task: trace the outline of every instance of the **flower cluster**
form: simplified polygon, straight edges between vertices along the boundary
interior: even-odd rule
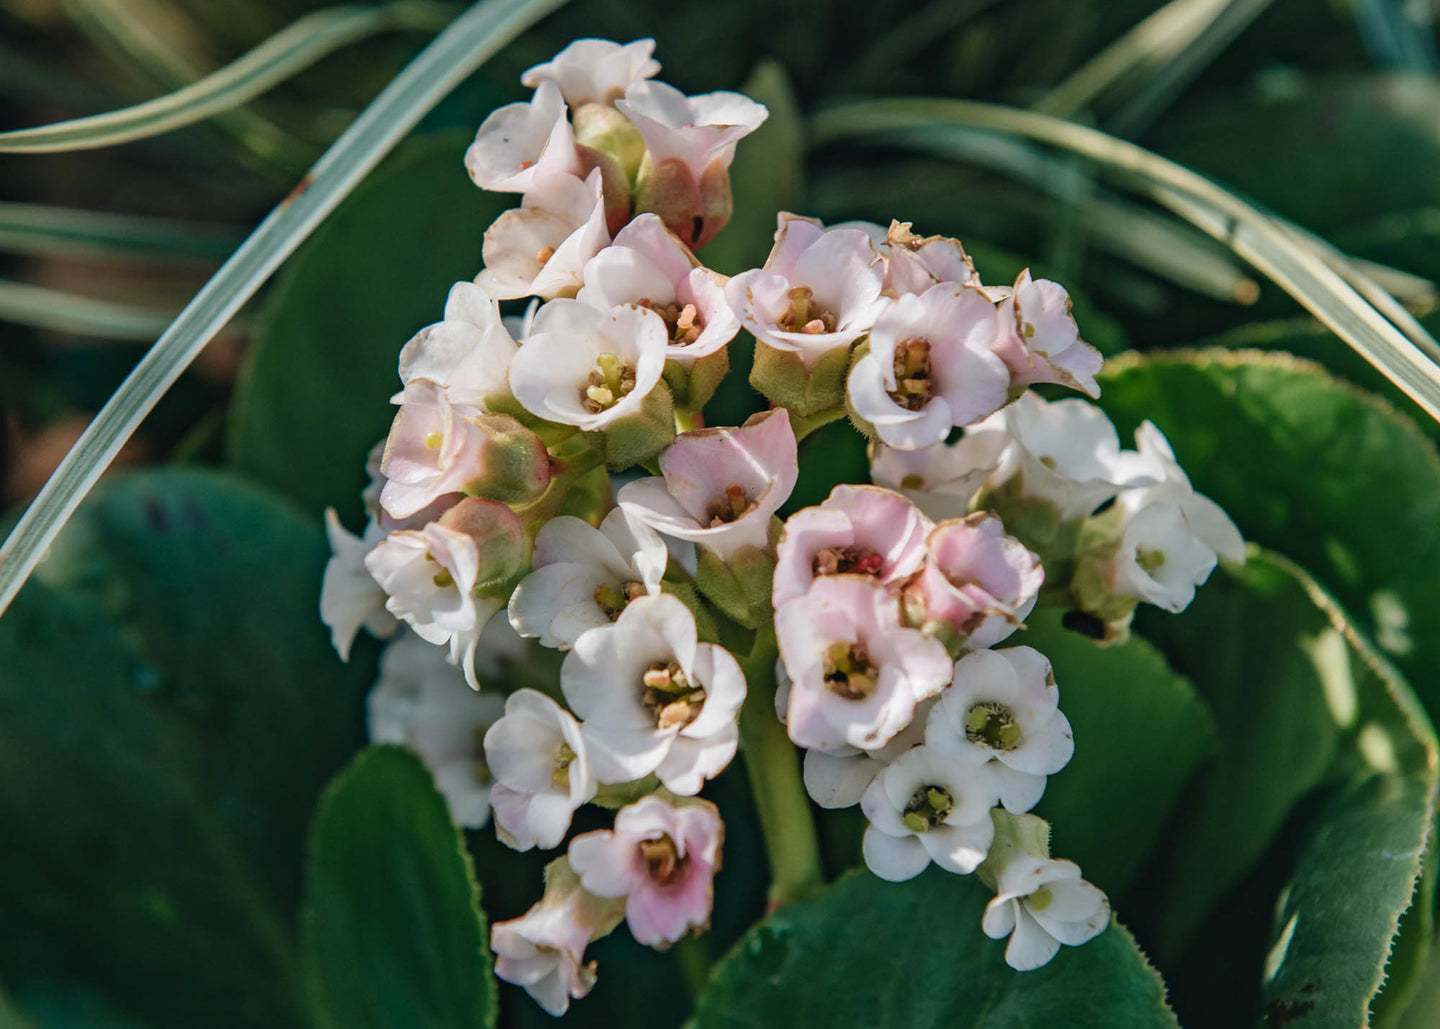
[[[1123,638],[1137,602],[1182,610],[1219,559],[1243,560],[1240,536],[1220,508],[1193,490],[1160,432],[1147,422],[1127,452],[1101,410],[1078,398],[1047,403],[1028,389],[1043,382],[1097,396],[1101,356],[1081,340],[1064,288],[1024,273],[1009,287],[984,287],[957,240],[912,234],[909,224],[832,226],[782,213],[766,264],[726,280],[694,254],[730,217],[728,169],[738,142],[765,120],[765,108],[732,92],[688,97],[654,79],[653,42],[578,41],[521,77],[534,98],[499,109],[482,124],[464,162],[477,186],[521,195],[485,234],[483,271],[452,288],[441,318],[402,347],[392,430],[371,455],[366,526],[355,536],[327,513],[333,557],[325,573],[320,610],[343,657],[361,628],[390,642],[370,702],[371,738],[411,746],[431,770],[457,824],[477,829],[492,820],[500,840],[517,849],[565,850],[548,864],[543,897],[525,916],[493,926],[496,971],[557,1015],[596,981],[586,947],[624,921],[637,941],[660,949],[708,926],[724,830],[718,809],[699,794],[737,755],[742,725],[769,724],[770,702],[803,756],[803,786],[822,807],[860,805],[868,820],[863,858],[877,876],[908,880],[932,862],[956,874],[978,873],[997,892],[982,921],[1016,969],[1035,968],[1109,925],[1109,901],[1068,862],[1050,858],[1045,822],[1029,812],[1075,747],[1049,660],[1011,639],[1038,602],[1065,605],[1067,623],[1106,644]],[[824,502],[779,518],[801,478],[798,439],[845,416],[872,441],[872,483],[836,484]],[[756,348],[750,382],[770,403],[739,426],[705,426],[703,408],[729,369],[728,347],[744,331]],[[571,835],[574,814],[587,803],[615,811],[612,828]],[[502,316],[501,302],[538,297],[521,319]]]

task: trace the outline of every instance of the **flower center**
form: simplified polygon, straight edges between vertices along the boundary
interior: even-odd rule
[[[920,490],[924,488],[925,482],[924,477],[917,473],[909,473],[902,478],[900,485],[902,489],[909,490]]]
[[[566,742],[561,741],[554,751],[553,761],[554,765],[551,777],[552,788],[568,790],[570,785],[570,766],[577,756],[576,752]]]
[[[682,877],[687,859],[678,854],[678,849],[673,839],[668,835],[663,835],[656,839],[642,840],[639,845],[640,856],[645,865],[647,874],[658,886],[670,886]]]
[[[813,571],[816,576],[843,574],[856,574],[878,576],[883,568],[883,557],[869,549],[856,547],[845,548],[823,548],[816,553],[813,563]]]
[[[704,327],[699,318],[696,305],[687,303],[683,305],[677,303],[657,304],[648,299],[643,299],[638,302],[639,306],[653,311],[660,315],[667,325],[670,345],[679,346],[689,345],[698,339]]]
[[[750,500],[743,486],[737,483],[726,485],[723,497],[713,502],[705,510],[708,520],[707,527],[713,528],[736,521],[757,507],[756,503]]]
[[[932,784],[918,788],[903,811],[902,819],[907,828],[916,833],[928,832],[944,822],[954,807],[954,800],[952,794],[945,787]]]
[[[1048,886],[1042,886],[1026,898],[1026,905],[1033,911],[1042,912],[1051,905],[1054,896]]]
[[[864,642],[849,643],[837,642],[828,649],[824,662],[824,681],[827,688],[836,695],[846,700],[861,700],[871,696],[878,684],[878,670],[870,661]]]
[[[616,586],[609,583],[602,583],[596,587],[593,593],[593,601],[611,621],[615,621],[630,601],[644,595],[646,591],[642,582],[630,581]]]
[[[896,347],[893,366],[896,389],[889,394],[898,405],[912,411],[923,409],[932,398],[931,359],[931,343],[924,339],[910,339]]]
[[[657,728],[662,730],[681,729],[690,724],[699,716],[706,698],[706,691],[701,687],[690,683],[684,670],[675,661],[665,662],[652,662],[643,675],[642,705],[654,716]]]
[[[835,315],[814,301],[813,292],[808,286],[798,286],[789,290],[788,295],[790,303],[789,310],[780,318],[779,327],[786,331],[813,334],[831,333],[836,331],[837,321]]]
[[[967,740],[994,750],[1012,750],[1020,743],[1022,732],[1011,710],[1007,706],[992,702],[983,702],[972,707],[966,715],[965,732]]]
[[[612,407],[632,391],[636,383],[636,374],[632,365],[624,362],[615,354],[603,353],[597,357],[595,368],[590,372],[582,396],[582,405],[589,414],[597,414]]]
[[[1165,554],[1161,550],[1139,547],[1136,552],[1136,564],[1148,575],[1153,576],[1166,562]]]

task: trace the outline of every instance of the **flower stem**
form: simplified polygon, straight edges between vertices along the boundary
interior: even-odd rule
[[[823,878],[818,841],[808,799],[800,774],[799,755],[774,713],[774,664],[777,654],[773,625],[766,624],[758,630],[754,647],[743,663],[749,687],[739,723],[742,750],[762,829],[771,875],[768,907],[772,911],[809,895],[822,885]]]
[[[676,406],[674,413],[674,417],[677,434],[696,430],[705,427],[703,411],[699,409],[692,409]]]

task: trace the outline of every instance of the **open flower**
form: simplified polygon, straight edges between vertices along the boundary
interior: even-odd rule
[[[668,161],[679,161],[699,180],[713,162],[719,162],[722,168],[728,168],[733,159],[737,143],[764,122],[769,113],[764,106],[739,93],[715,92],[689,97],[673,87],[659,81],[641,80],[632,83],[615,105],[635,126],[644,138],[652,165],[657,168]]]
[[[925,540],[933,525],[914,505],[897,493],[874,486],[840,484],[820,506],[802,509],[787,520],[778,545],[772,602],[777,609],[790,600],[805,594],[817,577],[838,574],[866,575],[887,586],[902,582],[920,570],[926,560]]]
[[[661,65],[651,57],[656,42],[652,39],[640,39],[623,45],[606,40],[589,38],[573,41],[548,62],[532,66],[521,75],[522,84],[530,88],[536,88],[547,82],[556,82],[567,103],[576,107],[591,103],[610,104],[623,95],[630,85],[658,74]]]
[[[725,277],[702,266],[692,253],[653,212],[639,215],[617,234],[611,246],[600,251],[584,268],[584,286],[576,298],[603,311],[621,305],[634,304],[657,312],[667,326],[667,358],[688,362],[715,352],[728,343],[739,330],[739,323],[724,297]]]
[[[1231,519],[1213,500],[1194,491],[1188,478],[1180,467],[1164,434],[1147,419],[1135,432],[1138,451],[1124,451],[1120,456],[1118,478],[1123,483],[1139,483],[1132,488],[1123,489],[1116,498],[1116,506],[1130,516],[1155,503],[1170,502],[1179,506],[1192,533],[1225,560],[1242,564],[1246,557],[1244,540]]]
[[[569,649],[584,630],[611,624],[633,598],[658,594],[668,559],[666,544],[654,530],[634,520],[623,508],[616,508],[607,515],[598,530],[577,517],[560,516],[543,525],[536,537],[532,559],[533,572],[522,581],[511,597],[509,608],[511,622],[522,636],[537,637],[544,646]]]
[[[414,380],[428,380],[442,387],[450,404],[484,411],[489,398],[508,394],[507,371],[517,347],[501,316],[497,302],[472,282],[458,282],[450,289],[442,320],[421,330],[401,349],[398,369],[402,383],[407,384]]]
[[[764,266],[732,277],[726,287],[726,298],[745,329],[761,341],[780,350],[796,353],[807,368],[813,368],[825,354],[850,344],[869,331],[890,300],[881,296],[885,268],[868,235],[863,230],[842,228],[827,230],[816,221],[781,213],[775,244]]]
[[[698,793],[704,781],[719,773],[734,756],[739,738],[735,720],[746,693],[745,677],[734,657],[721,647],[698,642],[694,618],[681,600],[665,594],[633,600],[612,625],[587,631],[578,638],[561,668],[561,688],[569,705],[584,722],[584,731],[598,779],[606,783],[634,781],[653,772],[670,791],[687,796]]]
[[[997,793],[989,765],[970,761],[947,738],[908,750],[877,775],[862,797],[861,806],[869,822],[861,847],[868,869],[883,879],[902,882],[919,874],[932,861],[946,870],[959,874],[971,874],[984,860],[995,833],[990,814]]]
[[[618,419],[640,413],[645,396],[659,383],[665,360],[666,335],[664,323],[658,314],[637,306],[621,306],[604,312],[575,300],[560,299],[543,305],[535,317],[529,337],[510,365],[510,386],[517,400],[533,414],[548,421],[574,425],[586,431],[600,430]]]
[[[482,254],[485,266],[474,282],[493,298],[503,300],[535,295],[546,298],[572,296],[581,287],[584,265],[609,242],[601,172],[597,167],[583,180],[565,173],[544,170],[537,173],[519,208],[506,211],[485,232]]]
[[[581,729],[576,719],[553,700],[533,689],[520,689],[506,698],[504,715],[486,731],[483,743],[487,764],[495,782],[490,797],[501,839],[516,849],[553,848],[563,839],[575,810],[594,797],[597,787]]]
[[[800,746],[834,751],[845,745],[872,751],[884,745],[914,718],[918,703],[942,690],[954,670],[943,644],[899,623],[898,601],[870,578],[854,575],[835,575],[817,579],[804,595],[789,601],[774,616],[780,653],[791,684],[785,721],[790,738]]]
[[[942,443],[914,450],[904,450],[877,444],[871,445],[871,478],[876,484],[901,492],[929,517],[937,521],[966,516],[976,494],[999,465],[1009,440],[1003,432],[967,430],[955,443]]]
[[[601,897],[626,899],[626,921],[635,940],[643,945],[662,948],[679,940],[691,927],[701,932],[708,926],[713,898],[713,877],[719,865],[724,826],[715,806],[703,800],[675,808],[652,794],[617,812],[613,831],[588,832],[572,839],[567,856],[586,891]]]
[[[375,519],[368,522],[362,536],[355,536],[344,528],[333,508],[326,508],[324,527],[333,553],[324,570],[320,601],[320,618],[331,630],[332,645],[343,661],[347,661],[354,638],[362,627],[377,638],[388,638],[399,624],[386,608],[386,594],[365,565],[365,555],[388,534]]]
[[[480,126],[474,141],[466,151],[464,162],[472,180],[484,190],[524,193],[534,188],[537,176],[548,173],[579,175],[580,169],[575,140],[560,87],[551,81],[541,81],[532,101],[505,105],[494,110]]]
[[[959,755],[978,763],[992,761],[997,793],[1006,810],[1016,814],[1030,810],[1043,794],[1047,776],[1064,768],[1075,748],[1070,724],[1058,707],[1059,695],[1048,659],[1031,648],[1020,646],[997,651],[979,650],[963,656],[955,665],[954,679],[930,713],[925,734],[926,744],[936,744],[942,736],[953,742]]]
[[[874,750],[860,750],[847,745],[833,750],[807,749],[803,761],[803,780],[808,794],[819,806],[831,809],[850,807],[858,803],[876,775],[901,755],[923,743],[926,720],[936,701],[933,697],[918,704],[911,722],[882,747]],[[788,708],[788,693],[783,704]],[[777,694],[777,708],[782,705]]]
[[[1142,509],[1126,520],[1118,549],[1108,564],[1107,579],[1112,590],[1117,596],[1132,597],[1153,604],[1173,613],[1183,611],[1193,599],[1196,588],[1207,580],[1217,562],[1216,552],[1196,535],[1180,505],[1161,500]]]
[[[665,535],[690,541],[725,560],[744,546],[764,547],[768,539],[770,518],[791,493],[798,478],[797,446],[786,409],[777,409],[750,417],[742,427],[708,428],[682,434],[658,458],[663,476],[640,479],[621,488],[616,501],[637,519]]]
[[[1104,893],[1080,877],[1080,869],[1072,861],[1040,858],[1027,854],[1016,854],[997,874],[997,896],[987,905],[982,920],[982,929],[992,940],[1011,936],[1005,952],[1006,963],[1018,971],[1030,971],[1049,963],[1062,945],[1081,945],[1103,932],[1110,922],[1110,905]]]
[[[975,289],[952,283],[940,283],[919,294],[906,294],[879,315],[869,333],[870,351],[851,368],[847,385],[854,412],[872,425],[884,444],[914,450],[943,442],[954,427],[966,425],[992,414],[1006,403],[1011,383],[1010,372],[992,350],[998,327],[995,305]]]
[[[992,646],[1012,634],[1034,607],[1045,573],[1038,556],[1006,532],[1002,521],[991,513],[980,511],[964,518],[942,521],[933,528],[926,542],[929,556],[923,571],[904,588],[905,621],[941,638],[954,647],[979,648]]]
[[[457,825],[475,830],[489,822],[491,777],[484,759],[483,734],[502,714],[504,704],[500,695],[471,689],[460,672],[446,660],[442,650],[407,631],[387,646],[380,660],[380,676],[367,698],[369,736],[372,742],[398,744],[412,749],[429,769]]]
[[[1102,354],[1081,339],[1072,313],[1070,297],[1063,287],[1049,280],[1033,280],[1027,268],[1020,273],[1009,296],[1000,305],[1001,334],[997,340],[996,351],[1010,369],[1015,384],[1056,383],[1082,391],[1092,397],[1099,397],[1100,390],[1095,378],[1103,363]]]

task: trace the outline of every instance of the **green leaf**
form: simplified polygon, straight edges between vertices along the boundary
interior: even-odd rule
[[[494,1025],[496,1006],[487,929],[469,856],[428,771],[408,749],[387,746],[367,749],[333,781],[322,800],[311,831],[305,908],[301,920],[302,956],[317,1025],[339,1029],[456,1029]]]
[[[334,505],[348,522],[358,522],[366,453],[387,431],[394,412],[388,400],[399,386],[396,369],[399,350],[416,330],[440,319],[449,287],[479,271],[482,235],[511,198],[477,190],[463,169],[463,154],[469,138],[448,134],[411,141],[343,205],[287,267],[268,301],[230,420],[227,450],[231,465],[277,489],[315,513]]]
[[[1068,766],[1049,778],[1037,812],[1052,822],[1052,852],[1079,863],[1087,877],[1119,899],[1159,840],[1176,798],[1194,769],[1217,748],[1214,720],[1191,684],[1168,667],[1162,654],[1137,636],[1120,646],[1100,648],[1084,635],[1061,628],[1059,610],[1042,606],[1026,620],[1027,630],[1010,641],[1035,648],[1051,660],[1061,699],[1061,708],[1072,725],[1077,748]],[[1115,818],[1115,798],[1124,798],[1124,818]]]
[[[786,907],[752,930],[716,969],[691,1023],[697,1029],[758,1026],[865,1026],[869,1029],[956,1025],[986,1029],[1055,1025],[1075,1029],[1173,1027],[1177,1025],[1164,1000],[1164,984],[1118,923],[1085,946],[1064,948],[1046,967],[1030,973],[1015,973],[1003,963],[1004,942],[985,938],[979,920],[991,893],[974,877],[957,877],[933,868],[907,883],[886,883],[862,871],[848,874],[810,899]]]

